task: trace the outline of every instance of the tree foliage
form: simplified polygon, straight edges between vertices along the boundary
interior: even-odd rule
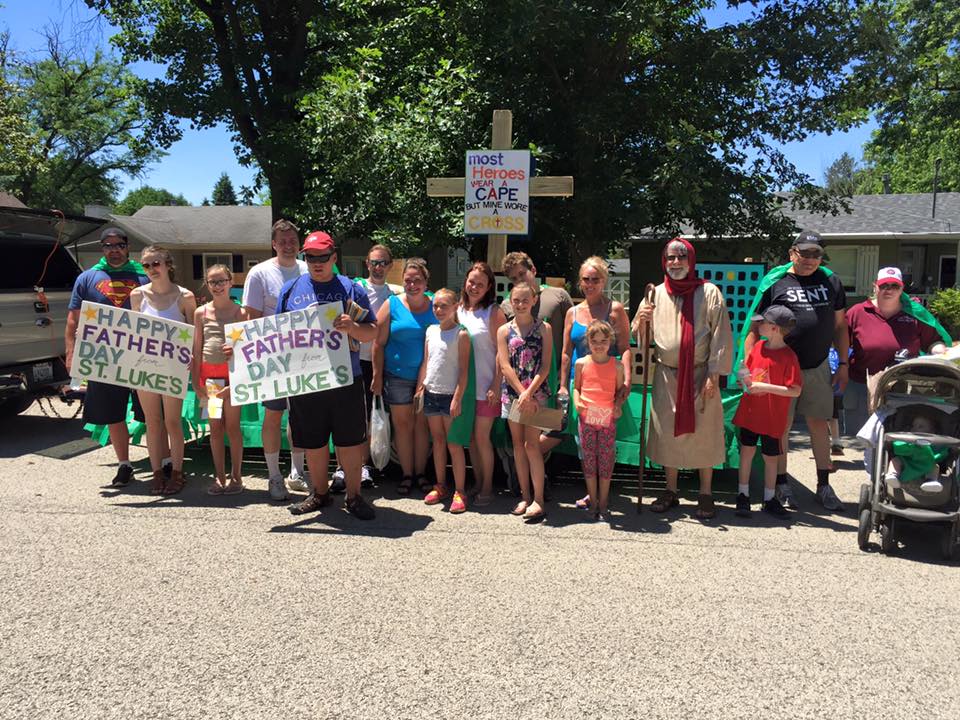
[[[825,189],[830,193],[837,196],[850,197],[857,192],[857,187],[863,175],[863,171],[858,162],[848,153],[845,152],[828,167],[825,173]]]
[[[213,205],[237,205],[237,196],[231,180],[228,175],[224,172],[220,176],[214,186],[211,197]]]
[[[131,216],[144,206],[186,206],[190,204],[182,194],[175,194],[165,189],[147,186],[142,187],[129,191],[125,197],[113,207],[114,214]]]
[[[8,79],[10,68],[10,57],[8,51],[8,35],[3,32],[0,36],[0,139],[0,189],[10,188],[19,174],[34,167],[38,160],[38,138],[31,127],[27,117],[26,103],[22,89]]]
[[[960,26],[960,0],[878,0],[864,8],[863,32],[871,36],[870,47],[875,49],[858,69],[859,83],[876,97],[876,115],[879,127],[863,150],[869,166],[859,187],[864,192],[882,192],[882,175],[890,173],[893,192],[932,192],[935,158],[942,158],[939,190],[960,191]]]
[[[143,134],[143,110],[137,94],[138,80],[120,64],[96,50],[88,57],[64,47],[55,34],[47,34],[47,54],[40,59],[15,61],[9,67],[7,81],[16,84],[17,102],[32,139],[32,162],[19,167],[7,184],[23,202],[32,207],[53,207],[79,213],[87,202],[112,202],[117,191],[117,174],[135,176],[162,154]]]

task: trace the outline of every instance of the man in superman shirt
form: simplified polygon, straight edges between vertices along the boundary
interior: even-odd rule
[[[130,309],[130,294],[135,288],[150,282],[142,266],[129,260],[128,240],[124,232],[117,227],[108,227],[100,234],[100,242],[104,257],[92,268],[81,273],[75,282],[68,308],[68,315],[65,334],[67,371],[70,371],[82,302],[86,300],[118,308]],[[116,454],[119,466],[111,485],[119,487],[128,484],[133,478],[133,469],[129,461],[129,435],[126,423],[127,404],[132,391],[124,387],[89,381],[83,411],[83,422],[108,426],[111,444]],[[142,421],[143,416],[135,393],[133,394],[135,416]]]

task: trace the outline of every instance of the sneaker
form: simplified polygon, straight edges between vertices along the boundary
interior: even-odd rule
[[[291,470],[291,472],[287,479],[287,486],[291,491],[300,492],[308,492],[312,491],[312,487],[310,481],[308,473],[301,475],[295,470]]]
[[[345,507],[348,512],[361,520],[373,520],[375,516],[374,508],[366,501],[362,495],[358,494],[350,498],[346,498]]]
[[[466,502],[463,496],[459,492],[455,492],[452,501],[450,508],[450,513],[457,514],[465,512],[467,508]]]
[[[346,493],[345,475],[344,471],[339,465],[331,477],[330,492],[334,494],[342,494]]]
[[[800,509],[794,497],[791,489],[788,483],[783,484],[777,484],[775,490],[775,498],[783,507],[795,510]]]
[[[332,504],[332,499],[330,493],[319,494],[311,493],[305,500],[288,506],[289,512],[294,515],[299,515],[318,511]]]
[[[132,466],[128,465],[120,465],[117,470],[116,474],[109,485],[119,487],[125,486],[133,480],[134,474]]]
[[[285,485],[284,480],[282,476],[270,477],[268,483],[270,499],[275,502],[279,502],[287,500],[288,496]]]
[[[939,493],[943,491],[943,483],[938,479],[930,479],[920,484],[920,489],[925,492],[934,493]]]
[[[735,516],[749,518],[751,515],[751,511],[749,497],[742,493],[738,493],[736,500]]]
[[[823,484],[818,487],[816,492],[817,498],[820,503],[825,509],[833,511],[843,511],[844,507],[832,487],[828,484]]]
[[[771,515],[778,517],[786,517],[790,515],[789,511],[784,507],[778,499],[775,497],[764,502],[762,506],[763,511]]]
[[[438,504],[448,496],[448,489],[439,485],[434,485],[433,489],[425,496],[424,500],[425,504],[430,505]]]
[[[845,455],[843,446],[838,443],[831,445],[831,454],[835,456],[843,456]]]
[[[374,486],[373,469],[370,465],[363,465],[361,469],[361,487],[369,488]]]

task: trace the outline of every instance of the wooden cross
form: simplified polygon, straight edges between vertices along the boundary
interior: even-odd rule
[[[529,178],[529,197],[568,197],[573,195],[573,176],[544,176]],[[508,110],[494,110],[491,150],[512,150],[512,112]],[[427,196],[432,197],[465,197],[466,180],[463,176],[449,178],[427,178]],[[488,238],[487,261],[495,273],[501,270],[503,258],[506,254],[507,234],[489,234]]]

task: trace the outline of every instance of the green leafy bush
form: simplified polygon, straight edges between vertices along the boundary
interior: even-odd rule
[[[953,338],[957,338],[960,333],[960,288],[950,288],[937,291],[929,301],[929,309],[945,327]]]

